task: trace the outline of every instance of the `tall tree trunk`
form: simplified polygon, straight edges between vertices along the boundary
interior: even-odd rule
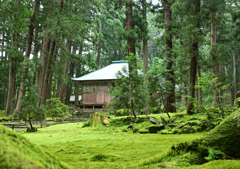
[[[38,74],[38,85],[40,89],[39,94],[40,97],[42,97],[44,90],[43,91],[45,76],[45,74],[47,66],[47,59],[50,48],[50,41],[47,34],[45,34],[43,41],[42,51],[41,52],[40,59],[41,67]],[[38,103],[40,104],[38,105],[42,105],[42,98],[40,98]]]
[[[40,89],[39,96],[41,96],[41,99],[39,99],[39,105],[46,104],[46,99],[48,98],[49,94],[49,89],[48,87],[51,83],[52,77],[52,73],[51,68],[52,70],[52,65],[54,58],[54,54],[56,42],[53,39],[51,43],[50,43],[47,33],[44,37],[43,46],[43,50],[40,58],[41,66],[42,66],[40,71],[39,74],[39,85]],[[60,3],[58,11],[60,13],[63,7],[64,1],[65,0],[60,0]],[[59,21],[57,21],[56,25],[58,25]],[[48,57],[45,56],[47,56],[46,53],[48,54]],[[51,44],[51,48],[50,45]]]
[[[133,75],[134,77],[133,73],[137,73],[135,70],[135,72],[132,70],[137,67],[136,62],[136,56],[135,43],[135,39],[131,38],[133,37],[128,36],[127,38],[128,56],[134,57],[132,59],[131,57],[132,62],[128,64],[129,72],[129,78],[132,78]],[[134,26],[132,22],[133,13],[132,12],[133,4],[132,0],[129,1],[131,2],[127,2],[126,5],[126,29],[129,33],[129,31],[134,29]],[[134,103],[133,99],[130,99],[130,108],[132,113],[135,118],[137,117],[135,112],[134,109]],[[131,92],[132,91],[134,90],[132,84],[130,87]],[[133,54],[133,56],[130,55]]]
[[[25,95],[24,88],[24,81],[26,77],[27,71],[28,71],[26,67],[25,69],[25,64],[26,64],[28,59],[29,59],[31,51],[33,38],[34,27],[34,23],[36,18],[36,12],[40,5],[40,1],[39,0],[35,0],[34,2],[33,11],[33,15],[31,16],[29,28],[28,32],[28,36],[26,48],[23,64],[24,65],[22,69],[21,81],[20,86],[20,90],[18,95],[18,99],[16,109],[18,112],[21,108],[21,97]]]
[[[65,65],[65,69],[64,69],[65,71],[63,77],[63,83],[61,84],[60,95],[59,93],[60,99],[60,100],[63,104],[64,102],[65,95],[66,89],[67,80],[68,74],[69,64],[71,53],[72,43],[71,39],[70,41],[69,39],[67,43],[68,49],[69,54],[68,52],[68,58],[66,60]]]
[[[189,90],[189,96],[192,97],[188,99],[187,114],[194,114],[193,107],[194,109],[193,99],[195,99],[195,85],[196,81],[197,67],[197,60],[199,53],[198,44],[198,40],[197,38],[199,34],[200,26],[200,20],[199,16],[200,10],[200,0],[194,0],[195,6],[195,27],[199,30],[195,33],[194,37],[195,37],[193,42],[192,45],[191,61],[190,66],[190,73]]]
[[[148,86],[148,79],[146,75],[147,75],[148,69],[148,46],[147,31],[148,33],[147,26],[148,25],[147,18],[147,4],[146,0],[143,0],[143,19],[145,23],[146,27],[145,26],[146,30],[144,30],[146,33],[145,37],[143,39],[143,66],[144,76],[145,74],[144,79],[144,85],[147,86]],[[149,105],[147,104],[145,108],[144,109],[144,113],[147,114],[149,113],[148,110]],[[149,95],[148,93],[147,91],[147,95]],[[147,90],[148,92],[148,89]]]
[[[49,51],[49,55],[46,71],[44,83],[43,90],[44,92],[42,94],[42,104],[46,105],[46,100],[50,98],[51,96],[51,90],[52,80],[53,72],[52,67],[56,59],[55,50],[56,52],[56,42],[54,41],[52,41],[51,46]]]
[[[173,57],[171,53],[172,48],[172,44],[171,25],[171,4],[167,1],[169,0],[164,0],[164,7],[165,25],[165,39],[166,37],[165,44],[165,50],[167,63],[166,67],[168,72],[167,75],[166,79],[169,83],[168,87],[167,88],[168,90],[166,96],[166,103],[165,108],[166,106],[166,112],[176,112],[175,101],[175,85],[174,72],[172,68],[173,64]]]
[[[15,104],[14,97],[16,93],[16,75],[17,71],[16,62],[16,58],[10,56],[9,76],[8,86],[7,95],[6,106],[5,110],[5,114],[6,116],[10,115],[13,111],[15,107]],[[16,50],[17,50],[16,44],[17,42],[17,35],[16,31],[13,31],[12,36],[12,48]]]

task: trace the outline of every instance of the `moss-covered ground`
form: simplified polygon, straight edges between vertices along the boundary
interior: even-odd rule
[[[71,123],[69,124],[64,124],[52,126],[41,129],[36,133],[23,133],[23,135],[33,142],[36,143],[46,150],[53,153],[63,161],[75,168],[144,168],[147,166],[142,166],[143,161],[158,154],[162,154],[168,150],[172,145],[185,141],[190,141],[194,139],[199,138],[205,135],[205,133],[200,133],[188,135],[183,134],[181,135],[140,134],[134,134],[126,132],[122,132],[112,128],[101,127],[91,128],[90,127],[82,128],[82,123]]]
[[[70,168],[65,164],[60,161],[60,160],[53,156],[48,152],[43,150],[39,146],[34,144],[24,137],[19,134],[14,132],[7,128],[1,125],[0,126],[0,168],[3,169],[33,169],[31,168],[38,169],[53,168],[57,169],[64,168]]]
[[[213,161],[200,165],[191,165],[183,160],[179,159],[184,156],[171,160],[159,161],[169,151],[172,146],[184,142],[190,142],[197,139],[206,137],[209,133],[205,132],[198,132],[190,134],[151,134],[147,133],[143,134],[137,133],[133,133],[131,130],[127,132],[123,132],[131,121],[125,121],[126,117],[111,117],[110,119],[111,125],[92,127],[82,127],[84,123],[75,123],[61,124],[38,129],[38,131],[34,133],[21,132],[22,137],[8,130],[10,136],[6,137],[0,139],[1,147],[0,168],[3,168],[3,162],[13,168],[57,168],[69,166],[71,168],[112,168],[116,169],[129,168],[163,168],[202,169],[236,169],[240,168],[240,160],[221,160]],[[198,119],[205,118],[200,115],[188,116],[182,118],[182,114],[177,113],[175,114],[170,114],[172,119],[174,115],[180,117],[175,120],[176,125],[189,122],[198,124]],[[153,125],[148,121],[145,120],[140,123],[134,123],[135,127],[142,131],[146,129],[146,127]],[[161,121],[160,114],[150,116],[152,116]],[[168,118],[166,114],[161,115],[167,120]],[[138,116],[144,119],[144,116]]]

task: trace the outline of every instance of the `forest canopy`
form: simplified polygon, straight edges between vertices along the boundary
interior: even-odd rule
[[[81,86],[70,79],[81,76],[110,64],[115,60],[125,60],[127,56],[135,56],[129,64],[129,77],[131,81],[137,76],[135,69],[140,69],[144,75],[140,81],[144,87],[144,91],[147,95],[143,112],[147,113],[150,107],[160,107],[162,112],[175,112],[178,107],[186,106],[187,114],[193,114],[199,111],[212,111],[212,106],[223,115],[227,110],[227,105],[233,105],[240,84],[239,80],[240,48],[240,2],[233,0],[153,0],[125,0],[121,1],[97,0],[67,0],[52,1],[42,0],[16,0],[10,1],[4,0],[0,2],[0,17],[2,21],[0,27],[1,46],[0,59],[0,109],[5,109],[5,114],[10,116],[14,112],[29,111],[31,106],[26,103],[29,98],[34,98],[30,104],[40,110],[47,105],[47,99],[59,98],[61,103],[70,105],[70,96],[81,94]],[[139,98],[130,97],[130,102],[140,104]],[[135,85],[133,80],[129,86],[129,91],[134,93],[131,84]],[[77,100],[75,106],[80,105]],[[137,67],[139,63],[143,65]]]

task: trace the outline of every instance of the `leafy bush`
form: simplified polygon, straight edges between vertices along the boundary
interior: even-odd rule
[[[194,105],[195,112],[206,112],[209,117],[209,119],[212,119],[212,113],[216,113],[218,115],[222,115],[220,116],[225,117],[225,115],[228,115],[230,111],[229,108],[230,106],[224,103],[223,100],[225,98],[230,94],[224,93],[222,95],[222,91],[224,91],[229,88],[229,85],[225,85],[219,82],[218,83],[218,79],[212,72],[208,72],[210,73],[204,74],[198,78],[198,81],[196,85],[195,84],[195,88],[199,88],[202,90],[202,94],[203,100],[202,102],[194,98],[193,100],[195,107]]]
[[[59,98],[53,98],[51,99],[47,99],[47,104],[45,112],[46,112],[46,115],[52,117],[52,118],[57,117],[65,117],[69,116],[69,111],[70,107],[69,106],[62,103],[61,103]]]

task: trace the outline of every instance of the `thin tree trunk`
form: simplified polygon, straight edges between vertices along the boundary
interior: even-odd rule
[[[75,96],[75,103],[74,104],[76,108],[79,104],[79,83],[75,82],[75,92],[74,90]]]
[[[57,84],[56,79],[55,77],[53,81],[54,82],[53,89],[53,98],[56,98],[57,89],[57,85],[55,84]]]
[[[79,106],[79,83],[75,82],[75,92],[74,90],[75,98],[75,105],[74,103],[75,107]],[[76,76],[78,77],[79,76],[81,71],[79,66],[77,66],[76,69]],[[82,55],[83,49],[83,42],[79,43],[81,44],[80,47],[79,51],[79,55]]]
[[[167,1],[169,0],[164,0],[164,7],[165,25],[165,36],[166,40],[165,45],[165,49],[167,64],[166,66],[168,73],[166,80],[169,82],[168,90],[166,96],[166,112],[176,112],[175,101],[175,86],[174,71],[172,70],[173,62],[173,57],[171,53],[172,47],[172,39],[170,21],[171,23],[171,4]]]
[[[97,58],[96,62],[97,66],[97,69],[99,69],[99,67],[101,52],[102,45],[101,38],[98,43],[98,47]]]
[[[181,101],[183,105],[186,105],[186,95],[185,97],[186,94],[184,89],[186,86],[184,82],[182,82],[182,86],[181,84],[182,88],[181,93]]]
[[[198,45],[198,41],[197,38],[199,33],[198,33],[200,29],[200,21],[199,17],[200,9],[200,0],[196,0],[194,1],[195,5],[195,26],[198,30],[197,32],[194,36],[195,38],[192,45],[191,63],[190,64],[190,73],[189,90],[189,96],[192,97],[188,99],[187,114],[194,114],[193,108],[194,109],[193,99],[195,99],[195,85],[196,81],[197,67],[197,60],[199,53]]]
[[[38,54],[40,50],[40,43],[38,39],[38,35],[39,35],[38,29],[35,29],[34,42],[33,58],[36,62],[38,60],[39,62]],[[38,71],[36,71],[36,67],[34,64],[33,72],[34,70],[33,84],[36,84],[37,85],[38,81],[37,83]]]
[[[69,83],[68,81],[67,90],[65,102],[66,105],[69,105],[70,103],[70,98],[72,91],[72,81],[70,81]],[[74,61],[71,61],[70,68],[69,77],[71,77],[72,79],[74,72]]]
[[[101,52],[102,46],[102,40],[100,36],[98,44],[97,58],[96,62],[97,66],[97,69],[99,69],[100,63]],[[101,29],[98,30],[100,30],[99,33],[102,33],[104,28],[104,26],[101,22]]]
[[[233,87],[234,86],[233,90],[234,94],[233,92],[234,100],[237,92],[237,78],[236,63],[236,57],[234,51],[233,53],[233,85],[234,83]]]
[[[200,88],[197,89],[198,94],[198,98],[197,98],[201,105],[202,101],[202,89]],[[201,73],[200,66],[198,63],[197,68],[198,79],[199,78],[201,78]]]
[[[39,0],[35,0],[34,2],[33,11],[33,15],[31,16],[29,28],[28,32],[28,36],[26,48],[23,64],[24,65],[22,71],[20,87],[20,91],[19,91],[17,104],[16,109],[18,111],[20,111],[21,107],[21,97],[25,95],[24,88],[24,81],[26,77],[27,71],[28,71],[26,67],[25,69],[25,64],[26,64],[28,59],[29,59],[31,51],[33,38],[34,26],[35,21],[36,17],[36,12],[38,7],[39,9],[40,4]]]
[[[211,53],[213,65],[214,65],[212,71],[216,77],[217,75],[218,77],[218,68],[216,54],[214,48],[216,48],[216,11],[213,11],[212,14],[211,30],[211,39],[212,51]]]

